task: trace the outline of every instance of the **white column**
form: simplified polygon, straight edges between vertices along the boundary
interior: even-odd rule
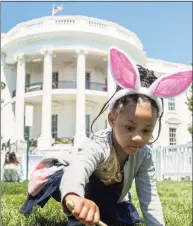
[[[111,72],[109,63],[107,61],[107,85],[108,97],[108,101],[111,97],[115,92],[116,88],[116,83],[113,78]]]
[[[85,116],[86,112],[85,101],[85,54],[86,54],[84,50],[79,50],[75,53],[77,53],[77,80],[76,85],[77,83],[76,92],[76,126],[75,141],[75,145],[79,145],[85,138],[86,137],[85,132]]]
[[[5,71],[5,64],[6,66],[5,60],[6,56],[5,53],[1,53],[1,82],[5,83],[7,86],[6,82],[5,73],[4,69]],[[3,105],[4,101],[4,94],[3,96],[4,92],[2,92],[2,90],[4,90],[5,92],[6,87],[6,85],[4,89],[2,89],[1,88],[1,107]]]
[[[50,149],[52,144],[51,127],[51,122],[52,102],[52,58],[53,52],[51,51],[45,51],[43,52],[44,56],[44,60],[43,79],[43,89],[42,104],[42,108],[41,127],[41,135],[38,140],[38,148],[41,150],[48,150]]]
[[[26,65],[26,61],[24,55],[21,55],[17,57],[17,72],[16,91],[16,97],[15,116],[15,140],[17,141],[24,140],[24,101],[25,87],[25,83]]]
[[[107,84],[108,100],[109,100],[115,92],[116,90],[116,83],[113,78],[111,72],[110,66],[108,60],[107,63]],[[107,127],[110,128],[112,127],[110,125],[109,122]],[[107,123],[108,121],[108,116],[107,118]],[[109,114],[109,110],[108,108],[108,112]]]
[[[5,125],[5,121],[3,124],[4,116],[3,118],[4,114],[4,110],[2,106],[4,105],[5,89],[8,87],[5,87],[3,91],[3,89],[1,89],[1,135],[2,139],[1,140],[1,145],[2,143],[2,142],[6,141],[10,138],[7,139],[6,134],[5,136],[5,131],[7,127],[7,125]],[[1,53],[1,82],[5,83],[7,85],[5,81],[5,74],[4,70],[5,66],[5,53]]]
[[[3,74],[3,80],[5,76],[4,75],[4,69],[6,62],[5,64],[5,60],[6,56],[5,53],[1,53],[1,74]],[[1,81],[4,82],[6,81]],[[2,78],[1,77],[1,79],[2,79]]]

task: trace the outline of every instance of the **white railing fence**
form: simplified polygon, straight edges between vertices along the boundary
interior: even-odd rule
[[[192,144],[188,144],[184,145],[180,145],[172,146],[161,147],[161,146],[157,148],[152,150],[153,159],[155,166],[156,170],[157,180],[161,181],[166,179],[177,180],[192,180]]]
[[[161,146],[157,148],[152,149],[152,155],[156,170],[157,180],[160,181],[168,179],[175,180],[192,180],[192,144],[188,144],[186,145],[182,145],[162,147]],[[45,154],[46,153],[37,153],[37,155],[30,155],[29,158],[29,174],[28,179],[36,164],[44,158],[47,157],[56,156],[54,157],[61,155],[64,151],[60,151],[52,150],[54,151],[49,151]],[[18,153],[19,154],[18,158],[22,168],[24,176],[24,180],[26,177],[26,154],[23,153],[22,155]],[[1,153],[1,173],[2,171],[3,165],[5,157],[5,153]],[[67,153],[69,151],[65,151]]]

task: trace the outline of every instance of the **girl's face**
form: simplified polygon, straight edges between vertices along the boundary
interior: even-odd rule
[[[117,150],[124,154],[134,154],[138,152],[144,145],[148,144],[152,136],[153,131],[156,123],[158,114],[157,109],[151,106],[151,103],[144,101],[140,99],[140,103],[129,103],[124,106],[120,106],[115,112],[109,112],[108,119],[110,124],[113,129],[113,140],[116,151]]]

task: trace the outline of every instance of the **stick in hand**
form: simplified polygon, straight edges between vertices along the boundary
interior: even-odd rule
[[[68,201],[67,200],[66,205],[70,211],[72,211],[74,207],[74,205],[72,201]],[[109,226],[107,225],[101,221],[99,221],[98,226]]]

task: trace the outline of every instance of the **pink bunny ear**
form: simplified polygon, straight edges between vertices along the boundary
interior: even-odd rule
[[[118,85],[119,85],[123,88],[130,88],[135,89],[139,87],[140,83],[138,70],[136,66],[128,56],[119,50],[113,47],[111,49],[110,47],[109,57],[109,61],[112,74],[113,77]]]
[[[153,83],[150,88],[152,90],[151,92],[156,96],[164,98],[167,98],[176,96],[180,94],[186,90],[192,82],[192,70],[187,71],[179,72],[164,76],[160,78]]]

